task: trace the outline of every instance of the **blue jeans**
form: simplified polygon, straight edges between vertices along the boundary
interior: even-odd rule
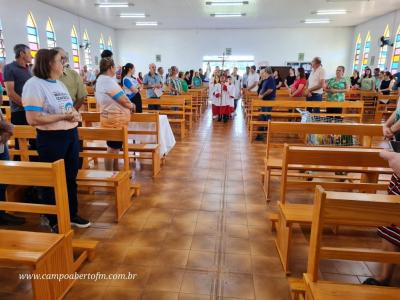
[[[159,105],[148,105],[148,109],[151,110],[160,110],[161,108],[161,106]],[[152,99],[159,99],[161,98],[154,97],[149,98]]]
[[[3,184],[0,184],[0,201],[5,201],[6,199],[6,188],[7,186]],[[4,148],[4,152],[0,154],[0,160],[9,160],[9,154],[7,146],[5,144]],[[1,211],[0,214],[2,213]]]
[[[312,95],[311,96],[306,98],[306,101],[322,101],[322,94],[312,93]],[[307,108],[307,112],[308,111],[312,113],[318,113],[320,112],[320,108]]]
[[[260,121],[267,121],[271,120],[271,115],[265,114],[267,115],[260,115],[259,118]],[[272,107],[261,107],[261,111],[264,112],[270,112],[272,111]],[[266,131],[266,128],[264,127],[259,127],[258,130],[261,131]],[[274,101],[272,100],[264,100],[267,101]]]

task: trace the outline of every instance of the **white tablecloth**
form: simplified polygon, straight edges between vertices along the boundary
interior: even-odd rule
[[[176,142],[173,132],[166,115],[159,115],[159,122],[160,130],[159,135],[160,153],[161,157],[165,155],[175,146]],[[129,129],[131,130],[144,131],[149,130],[147,131],[155,130],[155,123],[147,123],[129,122]],[[150,135],[129,135],[129,139],[133,139],[137,143],[155,143],[155,137]]]

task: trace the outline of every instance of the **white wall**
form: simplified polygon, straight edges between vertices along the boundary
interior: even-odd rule
[[[8,63],[14,59],[13,46],[19,43],[28,43],[26,27],[26,23],[28,12],[31,11],[34,17],[38,27],[40,47],[47,48],[46,28],[46,24],[49,17],[51,18],[54,26],[57,46],[63,47],[70,55],[71,62],[71,30],[73,25],[75,25],[79,38],[79,43],[82,43],[83,32],[87,29],[90,40],[92,60],[94,64],[95,56],[100,57],[99,41],[101,32],[103,34],[106,45],[109,37],[111,37],[114,49],[116,45],[115,30],[113,29],[77,16],[67,12],[45,4],[35,0],[0,0],[0,18],[3,28]],[[84,63],[83,50],[81,50],[81,67]]]
[[[351,55],[350,61],[351,65],[353,64],[354,54],[355,45],[358,34],[361,33],[362,43],[362,50],[361,55],[363,54],[365,38],[369,30],[371,33],[371,48],[369,56],[369,62],[371,62],[371,57],[375,55],[375,61],[373,65],[370,65],[370,67],[377,67],[379,58],[380,44],[380,37],[383,36],[386,25],[389,25],[391,37],[392,42],[394,40],[394,36],[400,24],[400,10],[398,10],[393,12],[371,20],[367,22],[361,24],[355,27],[353,37]],[[392,56],[392,52],[393,48],[389,47],[389,56],[386,62],[386,68],[388,69],[390,66]],[[361,60],[360,63],[361,66]]]
[[[353,32],[353,28],[282,28],[247,30],[117,30],[118,51],[120,63],[133,62],[136,66],[137,71],[147,71],[149,62],[154,62],[156,54],[162,54],[162,62],[158,64],[164,67],[175,65],[184,70],[201,67],[203,55],[222,55],[224,48],[231,47],[233,55],[254,55],[256,62],[268,61],[270,65],[284,65],[288,61],[297,61],[298,53],[305,52],[305,61],[310,61],[315,56],[320,56],[329,74],[333,74],[337,65],[350,66],[351,44]]]

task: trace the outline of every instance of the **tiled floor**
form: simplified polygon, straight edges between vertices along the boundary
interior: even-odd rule
[[[252,299],[271,300],[290,299],[287,279],[282,270],[267,217],[268,211],[275,208],[279,181],[273,183],[273,202],[267,206],[260,181],[260,172],[263,168],[264,144],[249,144],[244,122],[240,112],[235,120],[227,124],[212,121],[209,110],[186,139],[178,143],[169,155],[160,175],[152,180],[149,165],[136,172],[137,180],[142,183],[142,195],[134,200],[134,204],[119,224],[114,223],[114,208],[110,196],[98,194],[94,196],[81,195],[80,200],[82,214],[95,222],[90,229],[76,231],[77,236],[101,240],[96,261],[84,265],[80,271],[84,273],[137,273],[136,280],[78,281],[67,295],[66,299],[195,299]],[[380,269],[375,264],[351,263],[336,261],[322,264],[321,271],[324,278],[358,283]],[[1,299],[25,299],[29,293],[29,284],[12,280],[19,270],[0,269]],[[300,276],[306,269],[309,229],[296,227],[294,237],[295,249],[292,262],[293,276]],[[347,241],[358,235],[362,243],[377,243],[374,233],[350,232]],[[295,197],[309,197],[313,193],[301,190]]]

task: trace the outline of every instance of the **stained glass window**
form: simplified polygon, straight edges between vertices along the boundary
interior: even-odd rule
[[[78,71],[80,70],[80,64],[79,51],[79,47],[78,38],[75,26],[73,26],[71,32],[71,36],[72,52],[73,64],[73,68]]]
[[[113,51],[113,49],[111,37],[109,37],[108,41],[108,45],[107,49],[111,51]]]
[[[399,67],[400,59],[400,27],[399,25],[395,38],[393,54],[391,66],[391,71],[393,75],[399,71],[400,71],[400,65]]]
[[[356,42],[354,58],[353,65],[353,70],[358,70],[359,68],[360,59],[361,51],[361,45],[362,41],[361,40],[361,34],[358,34],[358,36]]]
[[[385,70],[386,68],[386,64],[388,52],[388,45],[384,45],[380,50],[379,57],[378,66],[381,70]],[[385,39],[386,39],[390,38],[390,34],[389,25],[387,25],[383,35]]]
[[[371,45],[371,36],[370,32],[368,32],[366,38],[364,46],[363,58],[362,61],[362,70],[364,70],[368,65],[369,60],[369,56]]]
[[[49,49],[56,47],[56,40],[54,28],[53,24],[50,18],[49,18],[46,25],[46,29],[47,45]]]
[[[105,51],[105,43],[104,39],[103,34],[101,34],[99,42],[99,44],[100,54],[104,49]]]
[[[4,62],[6,58],[5,45],[4,43],[3,30],[1,22],[1,19],[0,22],[0,62]]]
[[[83,37],[84,53],[85,65],[90,69],[92,66],[91,49],[91,47],[89,37],[87,31],[85,30]]]
[[[28,40],[29,44],[28,45],[31,50],[32,57],[35,57],[37,52],[39,49],[39,39],[38,35],[37,26],[33,16],[31,12],[28,13],[26,28],[27,28],[27,32]]]

